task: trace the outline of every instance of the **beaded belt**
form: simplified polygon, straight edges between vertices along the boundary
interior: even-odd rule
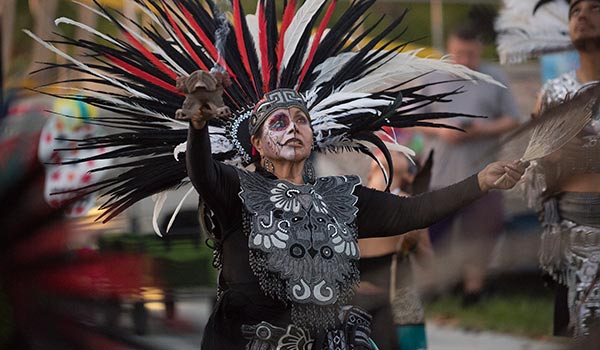
[[[255,325],[242,325],[242,332],[245,338],[250,340],[247,350],[284,350],[288,349],[301,350],[346,350],[355,349],[376,350],[376,347],[369,337],[371,321],[371,316],[360,308],[347,306],[343,308],[340,313],[340,318],[342,322],[338,329],[328,330],[315,336],[307,329],[291,324],[284,328],[273,325],[267,322],[262,322]]]

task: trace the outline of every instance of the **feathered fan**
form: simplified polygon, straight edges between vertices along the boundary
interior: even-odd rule
[[[462,79],[480,79],[495,83],[491,78],[445,61],[418,58],[415,51],[401,52],[406,44],[396,44],[397,36],[387,38],[401,23],[402,17],[385,24],[382,15],[373,26],[365,26],[363,17],[376,0],[357,0],[349,3],[334,22],[333,13],[339,3],[335,0],[306,0],[301,5],[295,0],[285,2],[280,25],[275,0],[259,0],[255,15],[246,15],[240,0],[232,0],[230,16],[223,17],[213,1],[183,0],[132,0],[149,20],[144,26],[118,12],[109,11],[96,2],[96,8],[77,3],[105,19],[121,33],[119,37],[97,31],[71,19],[59,18],[55,23],[77,26],[94,34],[96,41],[78,40],[63,36],[53,40],[43,40],[27,33],[50,50],[67,60],[66,64],[48,64],[47,69],[64,68],[89,74],[86,78],[53,84],[65,89],[58,97],[79,100],[101,108],[103,112],[94,122],[123,129],[118,133],[82,140],[79,149],[109,147],[113,150],[92,159],[120,158],[122,162],[111,167],[126,170],[119,175],[82,189],[83,192],[103,191],[109,197],[102,207],[106,211],[98,218],[106,222],[134,203],[148,196],[177,188],[189,183],[183,159],[188,124],[174,120],[175,111],[181,107],[184,97],[175,87],[176,79],[200,69],[209,70],[217,64],[230,75],[233,84],[225,89],[224,102],[234,113],[233,119],[211,121],[209,127],[214,159],[244,166],[254,161],[250,148],[247,122],[251,109],[264,93],[276,88],[293,88],[303,94],[307,102],[315,135],[315,148],[318,152],[352,150],[372,155],[365,143],[372,143],[389,156],[386,145],[374,134],[383,127],[441,126],[428,121],[457,115],[448,113],[422,115],[416,112],[423,105],[444,100],[457,91],[428,96],[421,92],[426,85],[414,85],[415,78],[434,70],[447,71]],[[86,50],[86,63],[57,48],[57,44],[67,48],[75,46]],[[222,25],[227,27],[225,39],[215,34]],[[82,83],[95,83],[96,89],[84,88]],[[155,222],[161,206],[159,199],[155,208]]]
[[[515,142],[521,137],[528,137],[529,141],[525,150],[520,159],[521,162],[526,162],[545,157],[560,149],[572,140],[575,136],[581,132],[594,116],[600,115],[600,84],[596,84],[591,86],[583,88],[580,92],[560,103],[550,106],[546,106],[539,117],[525,124],[513,132],[502,142],[505,147],[511,142]],[[500,183],[505,179],[505,175],[496,180],[496,184]]]

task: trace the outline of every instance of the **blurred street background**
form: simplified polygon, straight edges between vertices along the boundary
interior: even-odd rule
[[[85,126],[59,122],[53,117],[66,111],[91,118],[99,111],[85,109],[30,90],[52,81],[78,78],[37,72],[41,62],[60,62],[61,58],[55,56],[25,35],[21,29],[28,29],[45,39],[54,32],[85,37],[84,33],[74,33],[71,26],[54,26],[54,19],[63,16],[73,17],[102,31],[105,23],[69,0],[0,0],[2,87],[0,125],[0,349],[199,349],[204,327],[215,299],[216,277],[210,243],[199,227],[197,214],[198,198],[195,192],[187,198],[169,233],[162,238],[155,234],[151,225],[154,201],[145,199],[106,224],[96,221],[102,200],[91,196],[80,203],[65,202],[53,206],[45,196],[44,186],[63,175],[46,166],[52,157],[52,140],[43,143],[47,123],[83,134]],[[503,233],[490,253],[489,287],[480,303],[468,308],[463,307],[457,289],[458,277],[447,264],[444,282],[424,296],[427,319],[427,338],[430,350],[488,349],[493,350],[549,350],[568,348],[568,340],[552,336],[553,293],[537,265],[540,228],[535,213],[528,208],[517,190],[506,193],[506,210]],[[413,39],[412,48],[424,47],[423,56],[441,57],[448,29],[463,21],[475,4],[498,8],[500,1],[412,1],[380,0],[374,10],[394,17],[408,7],[406,40]],[[522,121],[528,120],[541,84],[547,77],[569,68],[573,58],[566,56],[503,67],[517,101]],[[100,2],[143,21],[142,14],[136,12],[132,1],[105,0]],[[166,202],[159,223],[163,233],[180,197],[174,194]],[[494,47],[491,43],[484,48],[487,61],[498,62]],[[245,0],[244,8],[253,9],[255,0]],[[88,6],[92,1],[80,0]],[[445,263],[441,254],[439,264]]]

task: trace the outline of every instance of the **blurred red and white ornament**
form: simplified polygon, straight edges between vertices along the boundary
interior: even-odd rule
[[[97,195],[92,194],[80,197],[75,190],[91,185],[101,180],[104,172],[91,172],[95,168],[103,167],[111,164],[112,160],[92,160],[70,164],[62,164],[70,161],[92,157],[104,153],[107,149],[74,150],[78,140],[82,140],[101,134],[102,127],[86,122],[96,115],[95,108],[79,101],[62,99],[56,102],[53,109],[55,113],[44,126],[39,140],[38,157],[41,163],[45,165],[46,173],[44,192],[44,198],[51,207],[59,207],[68,203],[65,209],[66,215],[72,217],[82,216],[94,207]]]

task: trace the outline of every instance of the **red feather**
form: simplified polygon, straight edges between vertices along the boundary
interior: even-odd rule
[[[300,86],[308,70],[313,59],[322,36],[333,13],[334,9],[336,5],[336,0],[333,0],[328,9],[323,19],[318,28],[316,33],[308,56],[303,68],[298,82],[298,86]]]
[[[285,34],[294,17],[296,6],[296,0],[290,0],[285,9],[283,14],[280,32],[280,36],[278,45],[277,50],[277,54],[278,60],[277,65],[279,71],[281,68],[281,60],[283,56],[284,44],[284,40]]]
[[[148,50],[136,39],[135,39],[131,33],[124,31],[123,33],[128,40],[149,60],[159,69],[170,77],[174,80],[177,78],[177,74],[169,68]]]
[[[180,95],[183,95],[183,93],[179,92],[173,85],[161,80],[154,76],[138,68],[127,63],[112,55],[108,54],[107,53],[106,57],[126,71],[139,77],[155,85]]]
[[[258,5],[257,11],[258,25],[259,46],[260,50],[260,54],[262,58],[261,63],[262,74],[263,80],[263,93],[269,92],[269,83],[270,63],[268,60],[267,35],[267,31],[266,29],[267,25],[264,10],[264,2],[265,1],[261,0]]]
[[[178,26],[175,22],[169,11],[166,9],[166,5],[164,5],[164,10],[167,16],[172,27],[175,31],[177,36],[180,40],[184,46],[186,50],[192,57],[201,69],[205,70],[209,70],[209,69],[200,58],[193,49]]]
[[[198,24],[194,19],[192,15],[183,5],[178,3],[177,5],[180,10],[192,28],[199,37],[202,46],[206,49],[213,60],[218,56],[216,48],[203,31]],[[223,62],[223,66],[230,76],[230,78],[237,82],[237,77],[229,67]],[[226,89],[224,93],[228,96],[230,96]],[[209,71],[208,67],[202,69]],[[234,99],[230,99],[234,103],[236,103]]]
[[[243,33],[242,19],[241,14],[240,0],[234,0],[233,3],[234,28],[238,47],[244,67],[253,84],[252,84],[258,94],[256,90],[254,78],[251,71],[250,65]]]
[[[189,25],[191,25],[193,30],[198,36],[202,45],[208,52],[213,60],[216,60],[219,56],[217,51],[213,43],[209,39],[203,31],[195,20],[190,12],[182,5],[178,4],[179,9],[181,10]],[[229,74],[232,79],[237,80],[236,76],[230,68],[225,64],[221,66],[223,66]]]

